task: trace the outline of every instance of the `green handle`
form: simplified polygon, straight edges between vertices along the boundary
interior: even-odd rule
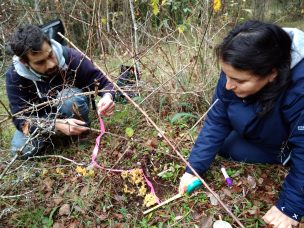
[[[189,194],[191,193],[202,185],[202,182],[198,179],[196,179],[196,180],[189,184],[187,188],[187,193]]]

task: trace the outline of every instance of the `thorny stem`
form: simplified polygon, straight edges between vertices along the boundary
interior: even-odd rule
[[[159,133],[170,146],[173,150],[180,158],[190,169],[197,178],[201,181],[204,186],[218,201],[231,217],[237,222],[240,227],[245,228],[244,226],[239,220],[229,209],[223,202],[219,197],[216,192],[213,191],[209,186],[200,176],[192,167],[186,160],[183,156],[176,148],[173,144],[167,137],[164,133],[156,124],[144,110],[126,94],[109,76],[104,73],[104,72],[96,63],[92,62],[104,75],[114,86],[117,90],[121,92],[129,102],[133,104],[146,118],[153,126]],[[72,45],[72,46],[83,54],[69,39],[62,35],[63,34],[57,33],[61,36]],[[90,58],[85,55],[88,59]]]

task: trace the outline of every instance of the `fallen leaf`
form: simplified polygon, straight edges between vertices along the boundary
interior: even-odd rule
[[[249,211],[248,209],[248,213],[251,215],[256,215],[258,211],[258,207],[257,206],[253,206]]]
[[[248,175],[247,179],[247,183],[249,188],[254,189],[256,186],[256,182],[254,178],[252,176]]]
[[[230,197],[232,196],[232,194],[230,190],[226,188],[224,188],[223,191],[224,194]]]
[[[208,216],[204,215],[201,220],[200,225],[200,227],[207,228],[212,228],[213,218],[214,217],[210,215]]]
[[[70,186],[70,184],[65,184],[63,188],[60,190],[59,191],[59,195],[62,195],[67,191]],[[74,182],[73,179],[72,182]]]
[[[47,177],[47,178],[43,180],[43,182],[45,186],[47,191],[51,191],[52,189],[53,183],[54,185],[54,180],[53,180],[49,177]]]
[[[117,223],[115,226],[115,228],[124,228],[125,226],[125,224],[121,223]]]
[[[175,221],[177,221],[183,218],[183,216],[179,215],[181,216],[177,216],[175,217]]]
[[[113,216],[114,218],[120,221],[123,220],[123,215],[122,214],[114,213]]]
[[[59,205],[63,200],[63,198],[59,196],[55,196],[53,199],[53,201],[55,205]]]
[[[98,217],[100,220],[101,221],[105,221],[108,217],[109,216],[105,213],[102,213],[98,215]]]
[[[207,194],[207,195],[209,198],[211,205],[215,206],[218,205],[218,200],[210,193]]]
[[[69,224],[68,227],[69,228],[79,228],[80,227],[78,222],[73,222]]]
[[[61,206],[59,210],[59,214],[60,216],[65,215],[69,215],[70,213],[70,205],[69,204],[65,204]]]
[[[82,214],[85,214],[84,210],[78,206],[76,206],[74,207],[75,211],[76,211]]]
[[[153,138],[152,139],[148,139],[146,143],[145,144],[149,147],[153,149],[153,148],[157,148],[158,143],[157,139]]]
[[[65,226],[61,223],[56,222],[56,224],[55,222],[52,228],[65,228]]]
[[[80,196],[83,196],[81,197],[88,195],[89,190],[89,186],[87,184],[85,187],[84,186],[80,192]]]
[[[124,200],[124,196],[120,195],[114,195],[114,199],[119,202]]]

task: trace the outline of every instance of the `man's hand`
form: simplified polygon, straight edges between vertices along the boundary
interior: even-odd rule
[[[108,93],[106,93],[100,100],[98,103],[97,108],[98,112],[100,115],[109,116],[113,114],[114,112],[115,107],[115,103],[113,102],[112,95]]]
[[[188,173],[184,173],[184,174],[181,179],[180,182],[179,188],[179,192],[180,194],[184,194],[187,190],[188,185],[194,181],[196,180],[194,179],[199,179],[196,176]]]
[[[66,135],[79,135],[84,132],[88,130],[89,130],[89,128],[85,126],[86,122],[76,119],[70,118],[68,119],[57,119],[55,125],[56,130],[57,130],[61,132]]]
[[[268,224],[272,225],[272,227],[277,228],[292,228],[292,226],[297,226],[298,224],[298,222],[289,217],[280,211],[276,206],[272,206],[272,208],[263,216],[263,220]]]

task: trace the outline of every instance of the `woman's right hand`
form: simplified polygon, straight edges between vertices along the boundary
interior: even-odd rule
[[[186,174],[185,172],[181,178],[179,188],[179,192],[180,194],[184,194],[187,190],[188,185],[197,179],[199,179],[196,176],[186,172]]]

